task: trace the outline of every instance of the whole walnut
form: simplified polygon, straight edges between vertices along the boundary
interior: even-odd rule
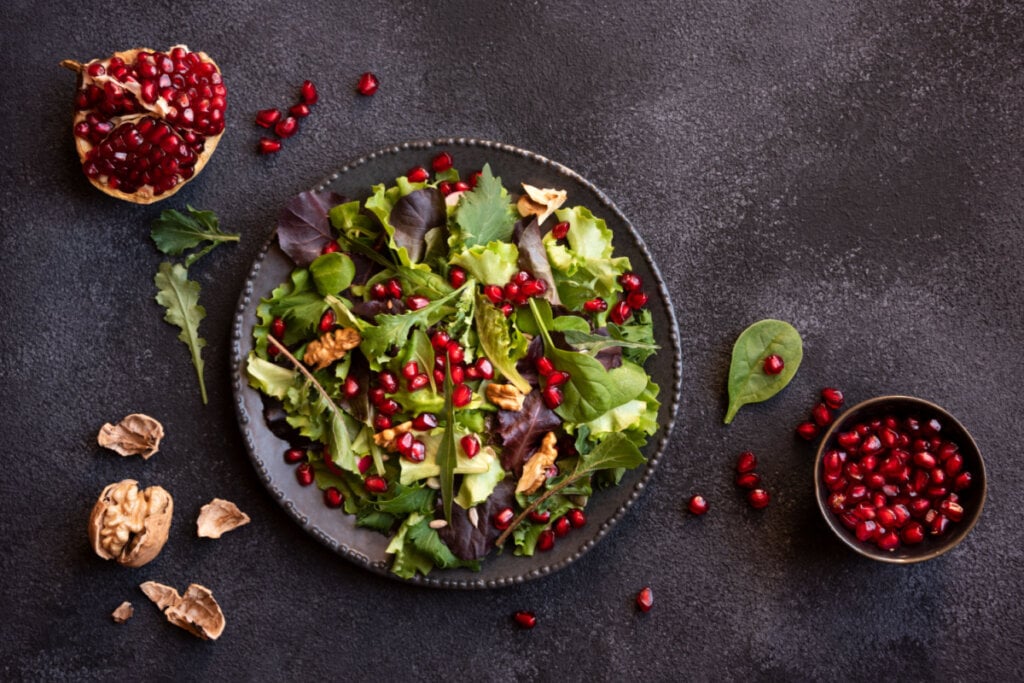
[[[167,540],[173,512],[173,501],[169,493],[159,486],[152,486],[141,491],[136,480],[125,480],[106,486],[93,508],[89,522],[89,535],[94,551],[103,559],[113,559],[124,566],[141,567],[154,559],[159,553]]]

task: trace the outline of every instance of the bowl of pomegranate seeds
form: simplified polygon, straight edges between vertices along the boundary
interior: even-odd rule
[[[979,449],[967,430],[948,411],[926,400],[905,396],[882,396],[859,404],[842,413],[823,437],[815,460],[815,485],[818,504],[828,525],[846,545],[868,558],[895,563],[913,563],[934,558],[957,546],[978,521],[986,496],[985,469]]]

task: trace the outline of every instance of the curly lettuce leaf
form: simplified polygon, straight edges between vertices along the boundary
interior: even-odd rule
[[[481,283],[502,285],[512,279],[519,270],[518,263],[519,253],[518,249],[514,244],[507,242],[491,242],[485,245],[477,245],[469,248],[457,254],[451,258],[451,264],[463,267],[471,276]]]
[[[561,209],[555,213],[559,220],[571,223],[566,238],[568,245],[561,244],[549,233],[543,238],[560,297],[565,305],[572,309],[579,309],[585,301],[597,295],[611,301],[620,289],[617,277],[632,269],[628,257],[613,257],[612,232],[607,226],[604,220],[596,217],[586,207],[579,206],[568,209]]]

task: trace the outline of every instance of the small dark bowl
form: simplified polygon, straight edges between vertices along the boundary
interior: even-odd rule
[[[842,542],[865,557],[889,563],[908,564],[932,559],[952,549],[962,541],[977,522],[985,501],[987,488],[985,468],[978,446],[963,425],[944,409],[928,401],[908,396],[883,396],[863,402],[843,412],[834,422],[822,438],[815,461],[814,473],[817,502],[825,521]],[[927,534],[924,541],[916,545],[902,545],[893,551],[882,550],[872,543],[860,542],[828,507],[827,501],[830,493],[823,481],[823,457],[826,452],[839,447],[835,438],[840,432],[847,431],[855,424],[890,415],[903,419],[912,415],[923,422],[936,417],[942,424],[941,436],[957,444],[964,461],[962,470],[970,471],[972,478],[970,486],[958,493],[960,505],[964,508],[964,516],[959,522],[951,523],[945,534],[936,538]]]

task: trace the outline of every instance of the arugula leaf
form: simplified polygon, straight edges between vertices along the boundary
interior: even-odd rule
[[[441,443],[436,454],[436,461],[440,469],[441,492],[444,515],[447,522],[451,524],[451,511],[454,494],[454,473],[457,455],[455,441],[455,431],[454,408],[452,397],[454,387],[451,375],[451,361],[446,364],[444,387],[445,401],[445,418],[446,422]]]
[[[421,371],[426,374],[431,388],[431,392],[436,393],[436,385],[433,370],[435,362],[435,351],[427,334],[422,329],[415,329],[411,334],[406,355],[403,362],[403,366],[410,361],[416,361]]]
[[[461,197],[455,215],[455,220],[461,231],[462,242],[467,246],[484,245],[496,241],[508,242],[511,237],[516,219],[515,212],[500,178],[492,174],[489,164],[485,164],[475,188]]]
[[[581,454],[576,467],[573,477],[578,478],[601,470],[621,468],[631,469],[644,463],[645,459],[637,446],[621,433],[614,433],[609,435],[588,453]]]
[[[187,269],[192,264],[219,244],[225,242],[237,242],[241,239],[239,234],[226,233],[219,228],[219,219],[213,211],[202,211],[187,205],[188,215],[172,209],[163,211],[159,217],[152,222],[151,237],[160,251],[168,255],[180,255],[185,251],[196,247],[205,242],[211,242],[205,248],[188,256],[185,265]]]
[[[488,298],[476,292],[475,318],[480,346],[497,371],[512,383],[521,393],[528,394],[533,387],[522,376],[516,367],[516,363],[525,353],[525,348],[518,348],[513,344],[507,320],[504,315]]]
[[[424,519],[409,528],[407,536],[409,541],[416,550],[430,558],[435,566],[442,568],[467,567],[475,570],[479,570],[479,563],[475,561],[464,561],[458,559],[441,539],[437,531],[430,528],[428,519]]]
[[[429,328],[452,313],[453,309],[449,302],[464,291],[460,289],[451,292],[445,296],[432,302],[423,308],[397,315],[383,314],[376,316],[376,325],[367,325],[363,331],[363,338],[360,347],[373,369],[378,370],[382,363],[389,359],[388,351],[392,345],[403,347],[414,327]]]
[[[377,510],[393,514],[408,514],[416,512],[424,514],[433,509],[436,492],[424,486],[403,486],[397,483],[392,486],[396,493],[390,498],[378,501],[374,504]]]
[[[201,356],[201,349],[206,346],[206,342],[199,334],[199,325],[206,314],[205,308],[198,304],[200,285],[187,279],[187,269],[181,265],[162,262],[154,281],[158,291],[155,300],[167,310],[163,320],[182,329],[177,338],[189,347],[199,383],[203,403],[207,405],[208,399],[203,375],[204,365]]]

